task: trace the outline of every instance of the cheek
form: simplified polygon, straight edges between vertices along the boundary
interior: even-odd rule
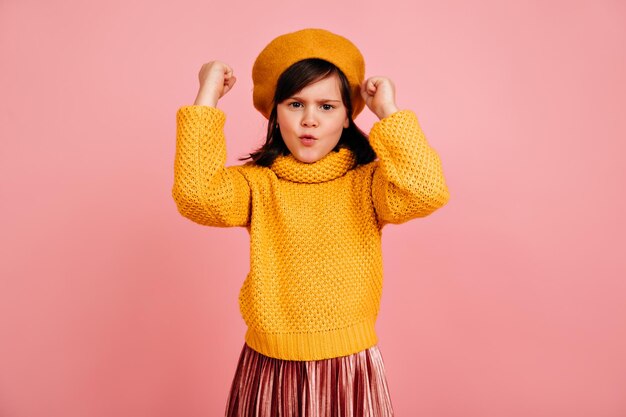
[[[343,129],[348,127],[349,123],[348,119],[344,115],[337,117],[334,122],[337,128],[337,130],[343,130]]]
[[[288,116],[289,115],[283,114],[284,115],[277,114],[278,129],[280,132],[282,137],[284,141],[289,141],[293,134],[293,130],[292,122]]]
[[[288,112],[280,111],[281,110],[277,111],[277,122],[282,130],[284,128],[289,128],[292,123],[292,121],[289,113]]]

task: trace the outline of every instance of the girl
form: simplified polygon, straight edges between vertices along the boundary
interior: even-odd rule
[[[245,226],[250,234],[250,270],[239,292],[239,308],[248,328],[226,407],[226,416],[284,417],[320,417],[393,416],[393,411],[375,328],[382,292],[383,272],[381,239],[383,226],[426,216],[447,203],[449,196],[438,154],[428,145],[414,112],[396,107],[394,83],[387,77],[364,78],[364,60],[359,50],[348,39],[321,29],[306,29],[280,36],[264,47],[252,68],[254,106],[269,120],[265,145],[249,155],[243,165],[225,167],[224,113],[216,107],[218,100],[234,87],[236,79],[230,66],[215,60],[203,65],[199,75],[200,88],[194,105],[181,107],[177,113],[177,142],[172,195],[182,216],[202,225],[220,227]],[[371,129],[369,139],[352,121],[366,106],[380,119]]]

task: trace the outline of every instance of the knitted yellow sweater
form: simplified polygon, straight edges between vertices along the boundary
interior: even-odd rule
[[[270,168],[257,166],[250,161],[243,165],[225,167],[226,151],[224,134],[225,114],[217,108],[193,105],[180,107],[177,113],[177,141],[172,194],[180,214],[201,225],[222,227],[235,226],[247,227],[250,237],[250,270],[240,290],[239,307],[247,328],[245,341],[253,349],[267,356],[290,360],[317,360],[349,355],[377,344],[375,328],[382,293],[383,273],[381,238],[383,225],[390,223],[399,224],[414,218],[426,216],[447,203],[449,196],[438,154],[427,142],[414,113],[406,110],[397,112],[375,123],[368,138],[378,157],[376,161],[352,169],[354,154],[348,149],[331,152],[319,161],[309,164],[298,161],[292,155],[280,156]]]

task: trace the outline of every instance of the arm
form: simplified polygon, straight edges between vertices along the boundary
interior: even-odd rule
[[[214,107],[198,105],[180,107],[176,115],[177,126],[174,171],[174,182],[172,194],[181,215],[197,223],[208,226],[226,227],[233,226],[245,226],[249,223],[250,189],[240,166],[225,167],[226,149],[223,129],[226,117],[222,111]]]
[[[370,132],[370,142],[379,159],[373,174],[372,187],[372,198],[380,229],[387,223],[399,224],[418,217],[424,217],[446,204],[449,199],[449,192],[445,182],[440,159],[437,153],[427,142],[415,114],[407,110],[395,112],[375,123]]]
[[[193,106],[182,106],[176,114],[177,127],[174,172],[174,182],[172,194],[179,212],[185,217],[202,225],[222,227],[248,225],[250,213],[250,190],[241,166],[225,167],[226,149],[223,129],[226,115],[216,107],[218,100],[232,88],[236,81],[231,68],[221,61],[211,61],[203,65],[199,73],[200,88]]]

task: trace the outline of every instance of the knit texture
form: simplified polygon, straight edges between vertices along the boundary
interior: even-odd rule
[[[279,156],[270,167],[279,178],[290,181],[300,183],[317,183],[331,180],[345,174],[354,164],[356,159],[354,154],[348,148],[342,148],[337,152],[331,152],[317,162],[306,164],[299,161],[291,154],[284,156]]]
[[[370,142],[380,159],[353,169],[354,156],[349,149],[332,152],[312,164],[300,162],[291,155],[279,156],[271,167],[259,167],[250,162],[243,165],[225,167],[226,152],[224,133],[225,114],[216,107],[182,106],[177,113],[177,141],[172,194],[181,215],[199,224],[219,227],[242,226],[250,233],[250,270],[239,292],[239,307],[247,328],[245,340],[250,347],[266,356],[289,360],[317,360],[349,355],[373,346],[378,342],[375,328],[383,287],[383,272],[381,238],[383,226],[390,223],[397,224],[428,215],[447,203],[449,196],[438,154],[427,142],[414,113],[407,110],[397,112],[375,123],[370,132]]]

